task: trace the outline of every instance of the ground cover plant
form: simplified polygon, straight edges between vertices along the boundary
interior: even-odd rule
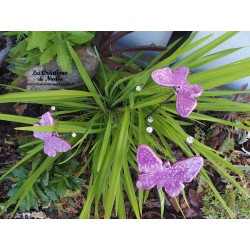
[[[214,175],[218,175],[232,185],[242,199],[249,199],[249,193],[247,189],[245,172],[225,158],[221,149],[215,149],[204,144],[204,138],[196,133],[193,128],[204,123],[221,124],[228,128],[244,131],[249,131],[249,119],[224,119],[221,115],[230,112],[241,114],[249,114],[249,104],[240,102],[232,98],[226,99],[221,97],[228,95],[249,94],[247,90],[237,91],[228,91],[214,90],[214,88],[250,75],[249,57],[220,67],[192,74],[192,70],[226,56],[241,48],[234,48],[207,55],[214,48],[234,36],[238,32],[228,32],[198,49],[195,48],[210,38],[212,34],[193,42],[196,31],[171,54],[166,54],[174,48],[180,39],[164,49],[160,48],[161,53],[143,68],[136,64],[136,59],[144,52],[139,52],[130,59],[121,58],[104,52],[107,45],[96,47],[96,53],[100,61],[100,67],[94,78],[90,78],[74,50],[76,44],[94,45],[94,32],[69,34],[59,32],[53,33],[30,32],[19,34],[16,45],[12,50],[8,61],[12,63],[13,70],[20,78],[26,70],[55,58],[62,70],[71,71],[71,60],[76,66],[84,82],[83,90],[57,90],[34,92],[23,89],[19,92],[0,95],[0,103],[25,103],[43,106],[41,116],[47,111],[51,111],[55,124],[47,126],[33,126],[33,124],[41,122],[40,117],[35,118],[23,115],[0,114],[0,120],[13,122],[17,125],[15,129],[24,135],[19,141],[22,158],[14,164],[10,164],[0,169],[1,173],[0,181],[11,181],[15,184],[8,194],[9,198],[0,204],[0,215],[12,207],[11,217],[19,210],[24,211],[41,206],[55,206],[65,199],[73,206],[77,206],[74,197],[76,191],[82,200],[79,218],[127,218],[126,203],[130,204],[134,218],[142,218],[143,206],[152,192],[158,193],[160,216],[164,215],[165,204],[169,197],[162,188],[144,191],[138,190],[135,184],[138,177],[138,167],[136,157],[137,149],[140,144],[147,144],[164,160],[168,160],[173,163],[186,157],[201,156],[206,160],[196,180],[200,180],[209,187],[210,193],[204,200],[206,203],[212,192],[215,205],[223,208],[227,217],[236,218],[236,212],[217,188],[212,181]],[[187,118],[180,116],[176,110],[176,96],[173,89],[157,85],[151,77],[153,71],[169,66],[172,70],[182,66],[187,67],[190,71],[187,79],[190,84],[199,84],[204,90],[196,99],[198,104]],[[56,132],[71,144],[71,150],[66,153],[60,152],[54,157],[50,157],[43,153],[44,142],[33,137],[33,131]],[[187,185],[177,198],[172,199],[176,209],[183,213],[180,199],[186,200]],[[61,49],[56,48],[57,38],[61,43]],[[190,49],[196,49],[191,54],[184,56]],[[16,80],[7,88],[15,88]],[[36,54],[35,60],[27,60]],[[237,181],[236,176],[241,177],[241,182]],[[234,198],[235,202],[240,198]]]

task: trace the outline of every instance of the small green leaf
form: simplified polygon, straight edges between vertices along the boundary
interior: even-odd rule
[[[15,169],[13,172],[13,174],[17,177],[22,179],[26,179],[28,175],[28,171],[23,168],[21,169]]]
[[[73,43],[80,44],[86,43],[87,42],[94,38],[94,34],[90,33],[91,32],[79,31],[73,31],[69,33],[71,34],[68,38],[67,36],[67,40]]]
[[[74,207],[76,207],[76,206],[73,199],[70,197],[67,198],[67,199],[70,205]]]
[[[49,171],[45,171],[47,172],[44,172],[41,176],[42,181],[44,186],[48,186],[49,180]]]
[[[57,195],[56,194],[53,190],[47,188],[46,187],[45,192],[50,199],[54,201],[57,201],[58,199]]]
[[[49,197],[45,195],[45,193],[39,188],[37,184],[36,183],[34,189],[35,189],[37,193],[43,201],[49,201]]]
[[[35,48],[39,48],[41,52],[43,52],[47,46],[47,41],[54,37],[54,34],[52,32],[34,31],[31,34],[26,40],[28,43],[27,50],[29,51]]]
[[[34,158],[32,162],[32,169],[36,168],[40,162],[42,158],[42,155],[41,154],[37,154]]]
[[[52,46],[46,49],[43,53],[40,58],[40,64],[42,65],[50,62],[53,58],[54,57],[56,56],[57,50],[56,46],[54,46],[56,45]]]
[[[67,51],[66,45],[63,43],[61,43],[57,45],[57,61],[58,65],[61,69],[62,71],[70,73],[72,72],[72,68],[71,59]]]
[[[65,184],[64,180],[60,180],[57,186],[57,190],[56,191],[57,193],[61,198],[64,197],[64,196],[66,192],[67,186]]]

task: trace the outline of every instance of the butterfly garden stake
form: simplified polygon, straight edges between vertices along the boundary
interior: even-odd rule
[[[58,151],[59,152],[66,152],[71,149],[71,145],[65,140],[61,138],[59,138],[58,134],[55,132],[42,132],[34,131],[34,137],[40,139],[44,141],[44,153],[51,157],[55,157]],[[34,126],[50,126],[54,125],[54,121],[51,112],[46,112],[46,113],[42,115],[39,125],[38,123],[34,124]]]
[[[169,161],[163,163],[162,161],[154,152],[150,147],[144,144],[140,144],[138,148],[137,153],[137,159],[139,171],[140,171],[138,180],[136,184],[138,189],[152,189],[156,184],[158,189],[164,187],[165,191],[172,197],[177,196],[184,187],[183,182],[191,182],[198,173],[202,167],[204,161],[202,157],[198,156],[191,157],[184,160],[178,161],[171,165]]]
[[[203,89],[200,85],[194,84],[189,84],[187,80],[188,72],[189,74],[189,69],[184,66],[174,68],[173,73],[169,67],[167,67],[153,71],[151,75],[154,82],[162,86],[168,87],[172,87],[177,95],[176,102],[176,109],[180,116],[184,117],[188,117],[197,105],[197,102],[195,98],[199,97],[203,93]]]

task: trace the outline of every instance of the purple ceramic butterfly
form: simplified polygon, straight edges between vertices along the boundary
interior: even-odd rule
[[[175,162],[172,166],[169,161],[163,163],[162,161],[154,152],[149,146],[142,144],[138,146],[137,156],[137,160],[140,173],[139,174],[139,178],[136,184],[138,189],[150,189],[156,185],[158,189],[164,187],[166,192],[172,197],[177,196],[180,192],[183,187],[184,187],[183,182],[191,182],[193,178],[197,175],[201,168],[203,164],[203,158],[199,156],[192,157],[187,159]]]
[[[151,75],[153,80],[155,82],[160,85],[169,87],[173,87],[174,89],[177,94],[176,105],[177,112],[183,117],[188,117],[197,105],[197,100],[196,102],[195,98],[200,96],[203,92],[203,88],[199,85],[189,84],[186,79],[189,72],[189,68],[183,66],[182,67],[178,67],[173,70],[173,73],[169,67],[167,67],[153,71]]]
[[[57,152],[65,152],[69,150],[70,150],[71,146],[67,141],[63,139],[58,137],[57,133],[49,132],[38,132],[34,131],[34,137],[40,139],[42,139],[44,142],[44,153],[51,157],[55,157]],[[40,120],[40,124],[34,124],[34,126],[52,126],[54,123],[53,118],[50,112],[45,112],[47,113],[43,114]]]

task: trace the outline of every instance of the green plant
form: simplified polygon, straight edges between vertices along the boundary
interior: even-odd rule
[[[68,53],[67,45],[66,42],[68,42],[72,45],[79,45],[84,44],[90,41],[95,35],[90,32],[75,31],[61,32],[56,32],[48,31],[50,32],[40,31],[34,31],[30,32],[7,32],[4,34],[12,36],[16,34],[18,43],[11,50],[10,57],[7,61],[13,65],[11,71],[19,75],[23,75],[28,70],[38,64],[42,65],[48,63],[55,57],[58,64],[62,71],[67,72],[72,72],[72,60]]]
[[[238,190],[232,189],[225,189],[225,191],[222,195],[222,197],[225,201],[227,205],[234,213],[237,219],[249,219],[250,217],[250,207],[249,198],[248,198],[237,191]],[[225,209],[221,204],[215,197],[213,192],[208,187],[207,193],[203,196],[202,200],[203,206],[201,209],[203,213],[205,218],[216,219],[226,219],[230,218],[230,217]]]
[[[74,202],[71,197],[75,191],[81,192],[82,188],[81,184],[84,184],[84,179],[77,177],[77,175],[80,169],[79,163],[74,159],[64,164],[58,165],[58,159],[54,164],[54,166],[49,168],[38,177],[34,184],[32,189],[30,189],[26,196],[20,204],[19,209],[22,212],[26,212],[33,208],[38,210],[39,207],[49,207],[51,211],[56,205],[57,207],[61,199],[66,198],[67,201],[74,206]],[[21,164],[19,168],[14,170],[8,175],[3,179],[9,179],[13,183],[11,188],[8,193],[8,196],[11,198],[20,188],[26,181],[30,175],[32,175],[38,166],[44,159],[44,154],[39,153],[35,155],[27,161],[25,163]],[[67,152],[63,157],[66,159],[71,156],[71,152]],[[9,168],[0,171],[5,173]]]
[[[208,39],[212,34],[194,42],[192,40],[196,33],[194,32],[187,41],[180,46],[175,52],[163,60],[159,61],[162,56],[168,52],[171,46],[150,62],[144,70],[136,74],[122,70],[110,70],[106,63],[100,61],[100,70],[93,84],[71,45],[67,42],[69,52],[87,87],[87,91],[60,90],[56,91],[12,93],[1,96],[0,102],[22,102],[56,106],[59,111],[55,114],[68,116],[68,120],[59,122],[58,133],[78,133],[74,139],[66,135],[72,146],[72,156],[62,162],[66,162],[74,156],[82,152],[87,152],[88,160],[83,167],[83,172],[87,165],[91,165],[91,175],[88,181],[88,194],[79,218],[89,218],[93,207],[95,217],[99,218],[99,205],[102,204],[105,212],[105,218],[110,218],[113,210],[118,218],[126,218],[126,213],[124,205],[124,195],[126,194],[131,204],[136,218],[140,218],[143,204],[147,199],[149,191],[137,191],[134,186],[134,173],[138,170],[136,160],[136,151],[138,144],[145,143],[162,154],[166,158],[172,161],[176,160],[169,145],[171,141],[178,145],[186,156],[201,155],[209,161],[215,170],[244,195],[249,198],[247,190],[238,183],[228,174],[227,168],[244,178],[244,174],[236,167],[220,156],[220,152],[213,150],[196,139],[191,145],[186,142],[188,135],[185,129],[197,122],[208,121],[247,130],[250,128],[242,123],[232,122],[194,111],[186,120],[180,119],[175,108],[175,96],[172,89],[167,89],[156,85],[150,77],[152,71],[166,66],[173,68],[183,65],[193,69],[223,57],[241,48],[230,49],[209,55],[205,55],[211,50],[233,36],[237,32],[228,32],[178,61],[179,57]],[[198,100],[196,111],[227,111],[248,112],[249,105],[218,97],[232,94],[249,93],[249,91],[215,91],[210,89],[250,75],[249,57],[218,68],[188,75],[188,81],[193,84],[202,84],[204,91],[202,95]],[[64,155],[60,153],[54,158],[47,157],[27,178],[20,187],[2,207],[1,215],[11,204],[16,204],[15,212],[42,174],[52,167]],[[31,126],[39,120],[28,117],[0,114],[0,119],[9,121],[13,121],[32,125],[27,127],[18,127],[17,130],[36,131],[53,131],[54,127],[35,127]],[[26,146],[32,148],[23,159],[13,166],[1,177],[0,182],[8,174],[42,150],[43,144],[39,141],[35,140]],[[203,167],[200,173],[230,217],[235,217],[234,213],[214,186],[207,172]],[[146,132],[147,122],[146,118],[167,96],[172,96],[168,103],[160,107],[154,115],[154,122],[150,124],[154,130],[153,137]],[[160,197],[163,210],[165,194],[160,191]],[[138,84],[142,87],[142,91],[135,91]],[[133,58],[125,64],[130,65]]]

